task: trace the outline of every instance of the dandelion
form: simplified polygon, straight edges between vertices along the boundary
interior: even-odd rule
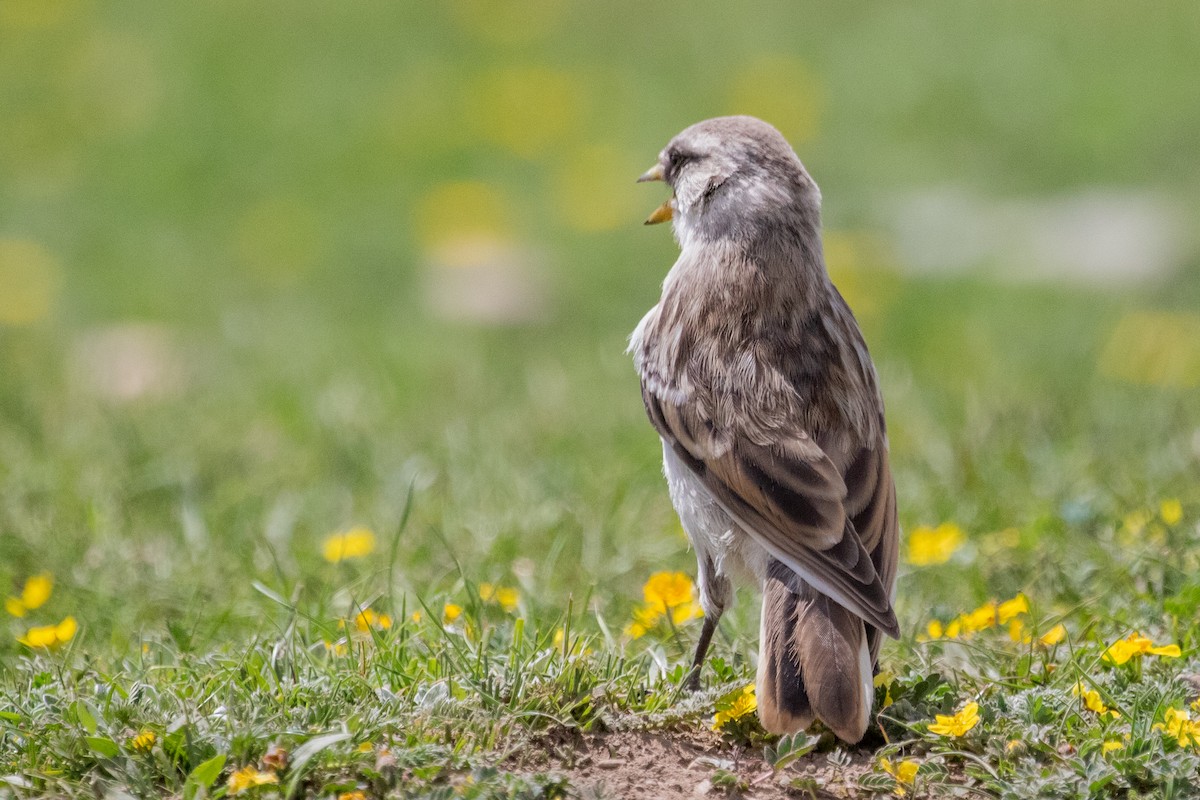
[[[880,767],[897,781],[898,785],[895,791],[896,796],[904,797],[907,793],[907,789],[913,785],[919,768],[919,762],[911,760],[901,761],[895,764],[886,758],[880,758]]]
[[[979,723],[978,706],[977,702],[970,702],[954,715],[936,715],[936,723],[928,725],[928,732],[945,736],[962,737]]]
[[[755,685],[751,683],[718,701],[716,712],[713,719],[712,729],[719,732],[728,724],[756,711],[757,703]]]
[[[448,625],[452,624],[459,619],[463,612],[463,608],[459,605],[454,603],[445,603],[443,610],[443,624]]]
[[[30,628],[23,637],[17,638],[20,643],[32,648],[52,648],[70,641],[76,633],[78,628],[77,622],[73,616],[67,616],[57,624]]]
[[[943,523],[935,528],[928,526],[920,526],[909,535],[907,547],[906,560],[914,566],[926,566],[946,563],[963,544],[964,536],[960,527],[953,523]]]
[[[1123,747],[1123,742],[1114,739],[1104,740],[1101,746],[1102,753],[1106,755]]]
[[[264,772],[259,770],[253,765],[248,765],[230,774],[228,782],[228,791],[230,795],[236,795],[258,786],[278,784],[278,776],[273,772]]]
[[[25,582],[19,597],[9,597],[5,599],[5,610],[14,617],[24,617],[28,611],[39,608],[49,600],[53,587],[53,576],[48,573],[42,573],[31,577]]]
[[[1177,524],[1182,520],[1183,514],[1182,503],[1177,499],[1166,499],[1161,502],[1160,507],[1160,516],[1163,522],[1169,526],[1173,526]]]
[[[153,747],[157,739],[156,734],[152,731],[144,730],[130,740],[130,748],[135,751],[145,753],[150,751]]]
[[[356,791],[344,792],[337,796],[338,800],[366,800],[366,796],[363,791],[355,790]]]
[[[1174,738],[1181,747],[1195,746],[1200,748],[1200,720],[1193,719],[1190,713],[1185,709],[1168,708],[1164,713],[1164,722],[1154,724],[1151,730],[1160,730]]]
[[[1181,656],[1181,651],[1178,645],[1172,644],[1159,646],[1154,644],[1152,640],[1143,636],[1139,632],[1134,632],[1124,639],[1119,640],[1111,645],[1104,653],[1104,659],[1115,665],[1124,664],[1132,658],[1147,655],[1153,655],[1171,658],[1177,658]]]
[[[348,651],[348,647],[345,641],[332,642],[328,640],[324,640],[323,644],[327,652],[338,657],[345,656]]]
[[[325,560],[332,563],[336,563],[348,559],[364,557],[374,552],[376,544],[375,534],[371,530],[360,526],[327,537],[322,546],[322,554]]]
[[[1108,717],[1112,719],[1118,719],[1122,716],[1118,711],[1108,708],[1103,702],[1097,690],[1087,688],[1081,683],[1076,683],[1072,691],[1074,696],[1079,697],[1083,700],[1084,706],[1091,711],[1102,717]]]

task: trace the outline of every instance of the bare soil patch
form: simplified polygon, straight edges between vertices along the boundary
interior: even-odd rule
[[[716,733],[703,728],[669,731],[631,731],[578,735],[562,734],[546,738],[514,757],[519,770],[559,773],[568,777],[572,786],[583,798],[660,798],[664,800],[704,797],[712,798],[739,797],[748,800],[772,800],[776,798],[853,798],[868,795],[858,788],[858,777],[872,770],[874,757],[872,750],[850,750],[847,764],[834,764],[826,753],[813,753],[776,772],[763,758],[762,747],[747,747],[730,743]]]

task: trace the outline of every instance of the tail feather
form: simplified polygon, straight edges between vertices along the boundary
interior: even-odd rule
[[[843,741],[854,743],[861,739],[868,727],[873,699],[872,663],[863,622],[859,617],[813,589],[803,586],[798,594],[779,580],[769,578],[764,589],[758,676],[758,697],[759,715],[764,728],[774,733],[791,733],[808,727],[817,717]]]
[[[756,689],[759,716],[764,728],[770,732],[780,734],[802,730],[810,726],[815,718],[800,673],[800,666],[794,650],[794,642],[791,633],[798,618],[799,596],[789,591],[785,585],[774,579],[769,579],[764,588],[760,630],[760,653],[758,665]]]

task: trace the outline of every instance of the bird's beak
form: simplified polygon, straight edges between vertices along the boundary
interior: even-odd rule
[[[664,181],[664,169],[660,162],[655,165],[640,176],[636,182]]]
[[[646,219],[644,224],[649,225],[657,224],[671,220],[673,216],[673,210],[672,199],[668,199],[661,205]],[[657,163],[638,178],[637,182],[661,181],[665,179],[662,163]]]
[[[644,223],[646,225],[652,225],[662,223],[671,220],[674,212],[673,203],[673,198],[666,201],[651,213]]]

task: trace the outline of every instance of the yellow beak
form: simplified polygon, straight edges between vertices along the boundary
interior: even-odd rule
[[[649,225],[657,224],[671,220],[673,216],[672,199],[668,199],[661,205],[646,219],[644,224]],[[638,178],[637,182],[661,181],[665,179],[662,163],[657,163]]]
[[[644,223],[646,225],[652,225],[662,223],[673,219],[673,198],[666,201],[651,213]]]
[[[665,177],[663,167],[660,163],[656,163],[656,164],[640,176],[636,182],[663,181]]]

